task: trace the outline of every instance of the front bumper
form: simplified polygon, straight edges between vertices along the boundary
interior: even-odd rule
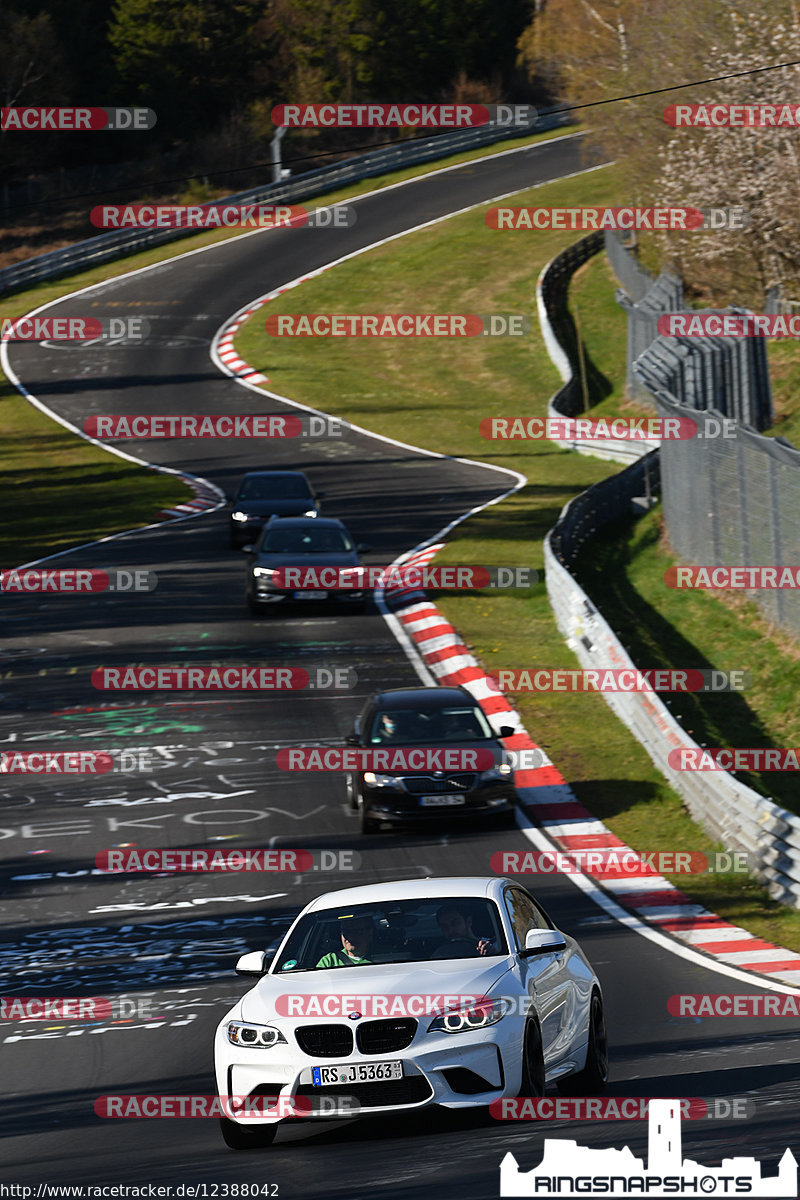
[[[301,1113],[305,1120],[352,1117],[439,1105],[450,1108],[485,1106],[502,1097],[516,1095],[521,1085],[522,1025],[520,1019],[508,1015],[491,1027],[459,1034],[427,1033],[427,1020],[421,1020],[415,1038],[408,1048],[397,1053],[363,1054],[355,1050],[351,1055],[333,1059],[307,1056],[295,1045],[292,1033],[283,1029],[290,1042],[265,1049],[240,1049],[228,1043],[224,1030],[228,1017],[218,1029],[215,1042],[217,1088],[221,1095],[244,1097],[262,1094],[283,1097],[285,1105],[293,1097],[310,1098],[312,1111]],[[400,1059],[403,1065],[403,1079],[357,1084],[312,1085],[312,1067],[394,1060]],[[236,1116],[232,1116],[239,1124],[257,1126],[294,1118],[283,1116]]]
[[[421,799],[428,793],[412,792],[390,786],[369,786],[361,777],[358,785],[364,804],[365,810],[379,820],[400,824],[407,824],[450,816],[464,815],[483,816],[507,813],[514,809],[516,802],[516,791],[514,785],[504,780],[482,782],[467,791],[457,793],[441,793],[436,796],[447,803],[422,804]]]

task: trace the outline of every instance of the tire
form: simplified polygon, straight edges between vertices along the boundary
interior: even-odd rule
[[[248,597],[246,602],[248,610],[251,616],[256,617],[264,616],[265,606],[258,602]]]
[[[349,807],[354,811],[358,809],[358,795],[355,783],[351,774],[346,777],[346,794]]]
[[[522,1057],[522,1076],[519,1096],[539,1098],[544,1096],[546,1088],[544,1062],[541,1035],[538,1025],[533,1019],[529,1019],[526,1023],[523,1036]]]
[[[589,1030],[586,1065],[581,1071],[565,1077],[557,1082],[558,1089],[561,1094],[587,1096],[601,1094],[605,1090],[608,1080],[608,1052],[606,1028],[602,1002],[598,993],[594,992],[591,999]]]
[[[230,1149],[238,1151],[253,1150],[268,1147],[274,1141],[277,1131],[277,1123],[262,1127],[241,1125],[224,1116],[220,1121],[220,1129],[224,1142]]]
[[[360,829],[362,834],[373,834],[378,832],[380,828],[380,822],[369,813],[365,806],[363,797],[359,795],[357,799]]]

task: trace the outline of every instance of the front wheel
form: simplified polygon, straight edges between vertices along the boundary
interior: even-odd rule
[[[378,832],[381,823],[373,817],[367,808],[363,796],[359,795],[357,800],[358,806],[360,830],[362,834],[370,834]]]
[[[589,1033],[586,1064],[583,1070],[565,1077],[557,1082],[558,1089],[562,1094],[569,1095],[589,1096],[602,1093],[608,1081],[608,1049],[606,1028],[602,1002],[596,991],[592,997],[590,1012]]]
[[[266,1124],[262,1127],[254,1126],[245,1126],[223,1117],[220,1121],[220,1127],[223,1139],[228,1147],[237,1151],[258,1149],[268,1147],[274,1141],[277,1131],[277,1124]]]
[[[534,1020],[530,1019],[526,1023],[524,1032],[522,1053],[523,1057],[523,1065],[521,1085],[519,1097],[527,1097],[540,1098],[544,1096],[546,1088],[544,1060],[540,1029]]]

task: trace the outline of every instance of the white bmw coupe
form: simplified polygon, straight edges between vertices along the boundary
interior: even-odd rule
[[[601,984],[575,940],[557,930],[541,906],[522,886],[504,877],[414,879],[363,886],[324,894],[307,905],[292,924],[272,958],[258,950],[239,958],[237,973],[261,977],[220,1022],[214,1039],[217,1086],[227,1116],[221,1119],[224,1141],[235,1150],[271,1144],[281,1120],[293,1117],[345,1117],[441,1105],[450,1108],[486,1105],[505,1097],[541,1096],[549,1083],[571,1094],[590,1095],[603,1090],[608,1076],[607,1045]]]

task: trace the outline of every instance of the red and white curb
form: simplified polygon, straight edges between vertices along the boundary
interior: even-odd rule
[[[516,770],[515,780],[522,807],[555,845],[565,852],[606,847],[640,857],[582,805],[562,775],[524,729],[521,719],[433,603],[408,597],[393,606],[394,615],[441,686],[462,685],[474,696],[495,729],[508,724],[518,731],[503,741],[508,750],[538,750],[544,764],[532,770]],[[611,895],[615,902],[648,924],[726,965],[792,986],[800,986],[800,955],[759,938],[702,907],[643,862],[638,877],[622,879],[582,866],[582,873]],[[441,544],[423,551],[429,561]]]

